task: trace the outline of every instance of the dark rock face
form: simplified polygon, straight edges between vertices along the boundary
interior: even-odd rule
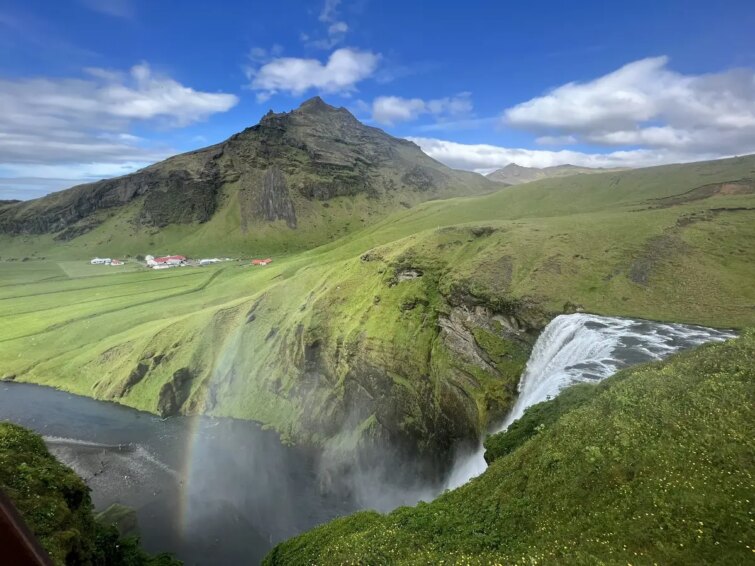
[[[419,166],[415,166],[404,174],[402,177],[402,182],[409,186],[421,191],[427,191],[435,188],[438,183],[443,181],[442,176],[437,172],[431,169]]]
[[[56,234],[54,239],[60,241],[69,241],[94,229],[101,223],[100,219],[93,217],[87,217],[67,227],[57,234]]]
[[[175,223],[206,222],[216,210],[219,191],[224,182],[216,164],[211,160],[197,175],[185,170],[171,170],[147,169],[124,177],[83,185],[33,201],[21,202],[0,208],[0,231],[14,235],[53,233],[58,232],[55,239],[70,240],[95,228],[105,220],[105,216],[97,213],[125,205],[143,196],[144,201],[138,222],[147,226],[162,227]]]
[[[441,339],[448,350],[466,362],[472,364],[493,375],[499,374],[497,370],[483,349],[479,347],[470,328],[478,327],[482,328],[490,326],[489,321],[493,321],[493,315],[482,308],[469,309],[465,307],[453,307],[448,316],[440,316],[438,322]]]
[[[343,403],[346,411],[342,427],[347,428],[373,414],[377,424],[372,434],[364,445],[364,456],[371,454],[378,459],[389,446],[401,462],[413,462],[417,465],[427,467],[424,471],[430,477],[446,468],[448,459],[458,439],[469,439],[477,437],[473,419],[462,416],[470,412],[475,413],[474,402],[461,391],[445,382],[440,385],[441,391],[436,394],[434,381],[428,376],[413,382],[417,396],[408,396],[401,385],[397,384],[383,368],[357,363],[345,378]],[[423,411],[417,411],[418,406],[425,407]]]
[[[163,385],[159,393],[157,405],[157,410],[162,417],[178,415],[181,407],[188,398],[190,393],[193,376],[192,372],[187,368],[181,368],[174,372],[170,380]]]
[[[38,234],[58,232],[74,224],[80,220],[100,210],[121,206],[138,197],[150,188],[154,182],[147,174],[137,173],[130,176],[83,185],[33,201],[22,202],[3,207],[0,211],[0,231],[11,235],[26,234]]]
[[[289,228],[296,228],[297,223],[294,205],[290,197],[285,175],[278,168],[271,168],[266,171],[263,181],[262,188],[259,199],[259,210],[264,219],[268,221],[285,220]]]
[[[171,171],[166,177],[161,180],[159,190],[150,191],[146,196],[140,217],[140,222],[151,226],[162,227],[172,224],[183,224],[195,222],[201,223],[209,220],[216,210],[218,196],[223,183],[218,167],[214,162],[210,162],[196,177],[185,171]]]

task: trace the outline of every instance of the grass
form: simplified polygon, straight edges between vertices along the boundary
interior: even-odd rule
[[[173,227],[154,233],[129,233],[123,217],[114,217],[90,234],[63,244],[28,236],[0,242],[0,375],[52,386],[157,412],[158,394],[178,371],[188,370],[192,377],[182,410],[251,419],[273,427],[291,441],[345,445],[338,437],[355,437],[342,427],[354,417],[365,437],[386,434],[416,440],[427,453],[443,453],[457,440],[478,438],[490,420],[507,409],[527,350],[492,319],[496,313],[514,317],[536,331],[569,303],[595,313],[739,328],[755,324],[755,233],[755,195],[711,193],[707,198],[677,198],[671,206],[657,200],[708,184],[755,176],[755,156],[713,162],[546,180],[506,189],[486,196],[427,202],[358,230],[342,228],[370,202],[334,200],[325,215],[293,233],[286,228],[265,228],[271,246],[247,247],[232,218],[219,216],[203,226]],[[250,268],[248,261],[153,272],[128,264],[123,269],[87,264],[91,254],[120,256],[162,252],[254,256],[276,251],[273,264],[264,268]],[[465,310],[483,309],[485,315],[466,322],[465,337],[490,364],[486,365],[458,357],[440,330],[440,322]],[[345,234],[330,243],[302,251],[315,223],[320,235]],[[396,273],[407,268],[421,269],[422,277],[398,282]],[[140,364],[148,369],[141,379],[132,378]],[[359,415],[348,414],[356,402]]]
[[[73,471],[56,460],[47,450],[41,437],[21,427],[7,423],[0,423],[0,488],[11,500],[55,565],[70,564],[120,566],[173,566],[181,564],[167,555],[150,556],[140,549],[136,538],[119,539],[117,530],[107,522],[100,523],[95,520],[88,487]]]
[[[543,563],[608,564],[745,564],[752,560],[754,529],[752,519],[753,476],[751,464],[755,458],[753,361],[755,357],[755,330],[727,343],[707,346],[662,362],[623,371],[597,386],[587,385],[564,393],[564,397],[528,409],[519,425],[487,442],[490,467],[479,478],[428,503],[382,515],[370,511],[335,520],[275,547],[264,564],[538,564]]]

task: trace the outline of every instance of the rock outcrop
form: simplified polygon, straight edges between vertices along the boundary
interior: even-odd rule
[[[259,199],[259,212],[266,221],[284,220],[289,228],[296,228],[297,222],[293,201],[291,199],[286,181],[285,175],[277,168],[270,168],[265,172]]]
[[[183,404],[189,397],[193,375],[191,371],[187,368],[180,368],[174,372],[170,379],[161,387],[157,402],[157,410],[160,415],[164,417],[172,416],[177,414]]]

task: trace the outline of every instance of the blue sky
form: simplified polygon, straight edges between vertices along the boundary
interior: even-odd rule
[[[707,2],[481,2],[364,0],[181,2],[134,0],[4,0],[0,14],[0,198],[30,198],[83,181],[126,173],[172,154],[217,142],[256,122],[269,109],[286,112],[317,93],[332,104],[349,108],[359,119],[415,141],[431,155],[452,166],[484,172],[514,162],[532,167],[569,163],[598,166],[640,166],[755,152],[755,5],[751,1]]]

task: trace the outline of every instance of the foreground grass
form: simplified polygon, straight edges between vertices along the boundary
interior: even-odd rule
[[[551,563],[588,564],[685,564],[698,563],[743,564],[752,561],[755,535],[751,506],[755,493],[752,464],[755,459],[755,330],[727,343],[705,346],[662,362],[623,371],[598,386],[583,386],[565,401],[554,400],[530,409],[524,416],[525,425],[488,441],[490,466],[482,476],[428,504],[399,509],[387,515],[364,512],[329,523],[275,547],[264,564],[528,564]]]
[[[47,450],[41,437],[21,427],[7,423],[0,423],[0,488],[11,499],[31,530],[48,553],[54,564],[114,566],[176,566],[181,563],[166,555],[150,556],[140,549],[135,538],[120,540],[115,526],[95,521],[88,488],[74,472],[56,460]]]

